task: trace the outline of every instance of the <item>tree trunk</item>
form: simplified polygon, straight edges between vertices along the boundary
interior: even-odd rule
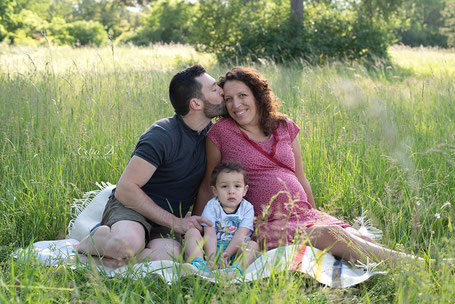
[[[291,0],[291,14],[295,17],[297,22],[301,24],[303,21],[303,15],[304,11],[303,0]]]

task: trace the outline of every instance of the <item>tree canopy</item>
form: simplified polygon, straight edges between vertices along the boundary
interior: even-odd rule
[[[40,0],[0,0],[0,42],[7,44],[21,44],[38,45],[49,41],[53,44],[78,46],[87,45],[104,45],[110,39],[117,43],[130,43],[142,45],[158,42],[190,43],[200,50],[215,52],[220,60],[256,60],[263,58],[285,61],[300,58],[322,60],[329,58],[371,58],[375,56],[386,56],[387,46],[392,43],[402,43],[414,46],[424,45],[455,47],[455,0],[198,0]]]

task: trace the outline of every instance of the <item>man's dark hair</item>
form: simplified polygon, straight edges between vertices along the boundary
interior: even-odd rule
[[[225,172],[229,173],[230,172],[237,172],[242,174],[243,176],[245,185],[247,185],[248,181],[247,173],[241,164],[234,162],[224,162],[219,164],[213,169],[211,177],[210,184],[212,186],[216,186],[216,182],[218,177],[220,173]]]
[[[190,99],[195,98],[203,98],[203,95],[201,91],[202,87],[202,84],[198,82],[195,78],[207,72],[201,65],[197,64],[190,67],[174,75],[170,83],[169,88],[169,97],[172,104],[174,108],[176,114],[181,115],[186,115],[189,111],[189,103]]]

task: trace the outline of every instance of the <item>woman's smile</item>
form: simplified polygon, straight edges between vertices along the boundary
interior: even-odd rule
[[[224,97],[227,111],[232,118],[241,126],[246,126],[257,125],[259,120],[257,113],[256,101],[253,94],[251,90],[247,85],[240,81],[236,80],[228,81],[224,84]]]

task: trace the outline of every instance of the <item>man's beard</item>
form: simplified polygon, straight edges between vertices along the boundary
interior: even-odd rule
[[[223,102],[219,104],[213,104],[211,103],[203,97],[203,98],[200,99],[203,101],[204,105],[204,112],[205,116],[211,119],[212,118],[219,116],[225,115],[227,112],[226,108]]]

